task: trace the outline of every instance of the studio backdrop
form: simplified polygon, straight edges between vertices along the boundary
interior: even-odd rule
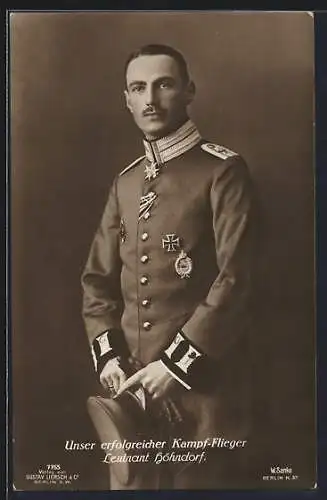
[[[9,24],[10,90],[11,325],[10,334],[13,458],[14,481],[16,489],[38,489],[27,477],[51,462],[79,475],[78,489],[107,488],[105,468],[96,452],[66,452],[65,440],[91,441],[95,438],[86,410],[86,398],[98,389],[81,314],[81,292],[80,277],[114,176],[143,152],[141,138],[124,104],[124,63],[130,52],[146,43],[163,43],[175,47],[184,54],[196,86],[196,97],[190,112],[203,137],[240,153],[248,164],[257,191],[260,210],[260,242],[256,258],[258,266],[256,295],[255,360],[256,417],[252,442],[254,466],[259,477],[273,464],[292,465],[305,482],[314,477],[315,434],[314,427],[314,179],[313,144],[314,22],[308,13],[191,12],[65,12],[11,13]]]

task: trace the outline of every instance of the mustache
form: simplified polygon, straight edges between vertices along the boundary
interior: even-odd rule
[[[153,114],[163,114],[163,110],[161,108],[155,107],[151,105],[144,110],[142,114],[143,116],[147,116]]]

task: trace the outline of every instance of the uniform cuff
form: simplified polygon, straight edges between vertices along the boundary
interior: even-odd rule
[[[160,359],[172,376],[180,382],[185,388],[190,389],[198,384],[196,382],[201,375],[201,367],[205,361],[206,355],[188,339],[182,331],[179,331],[169,346],[164,351]]]
[[[128,350],[123,331],[116,329],[109,329],[96,336],[91,345],[91,351],[96,372],[100,374],[106,363],[110,360],[114,358],[127,356]]]
[[[166,371],[172,375],[177,381],[187,389],[190,390],[191,388],[191,386],[176,375],[173,371],[169,369],[165,363],[161,359],[159,360],[164,367]]]

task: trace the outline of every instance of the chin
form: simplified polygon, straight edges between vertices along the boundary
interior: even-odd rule
[[[147,136],[153,136],[153,138],[159,138],[167,134],[167,127],[163,126],[155,126],[151,127],[147,127],[141,131]]]

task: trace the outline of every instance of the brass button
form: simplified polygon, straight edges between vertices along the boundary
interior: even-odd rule
[[[147,232],[143,232],[145,233],[142,233],[141,237],[142,241],[146,241],[148,239],[149,235]]]
[[[148,220],[150,217],[150,212],[146,212],[143,217],[144,220]]]
[[[144,307],[148,307],[150,304],[150,299],[143,299],[142,302],[142,306]]]
[[[146,254],[142,255],[140,260],[141,260],[142,263],[147,263],[149,259],[148,255],[144,255]]]
[[[140,279],[140,283],[143,285],[144,285],[148,284],[148,280],[149,281],[147,277],[146,276],[142,276]]]
[[[146,330],[150,330],[152,326],[152,324],[150,322],[146,321],[143,323],[143,328]]]

